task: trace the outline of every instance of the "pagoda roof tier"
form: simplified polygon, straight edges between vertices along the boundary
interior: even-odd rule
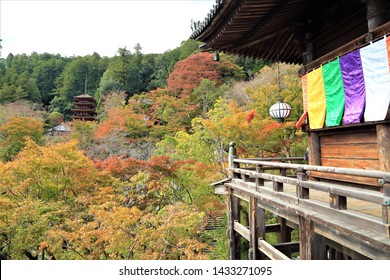
[[[91,113],[96,114],[96,112],[94,110],[90,109],[86,109],[74,108],[76,109],[71,109],[72,112],[78,112]]]
[[[95,103],[93,103],[89,101],[79,101],[72,103],[75,105],[86,106],[86,105],[95,107]]]
[[[87,94],[84,94],[80,95],[74,96],[75,99],[83,98],[94,99],[91,95]]]
[[[78,115],[70,117],[74,120],[74,119],[85,120],[95,120],[95,117],[93,116],[85,116],[87,115],[79,116]]]

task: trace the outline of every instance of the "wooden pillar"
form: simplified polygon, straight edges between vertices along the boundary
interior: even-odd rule
[[[328,259],[327,252],[327,247],[325,239],[326,238],[318,234],[315,234],[315,245],[314,252],[315,250],[314,258],[311,259],[322,260],[326,260]]]
[[[278,217],[278,222],[280,225],[280,229],[278,241],[280,243],[291,242],[291,233],[292,229],[286,225],[286,219],[282,218],[283,217]]]
[[[390,125],[388,124],[380,124],[376,126],[377,134],[378,149],[379,155],[379,159],[380,169],[383,171],[390,171]]]
[[[259,228],[258,229],[258,238],[263,239],[261,240],[266,240],[266,213],[264,209],[258,207],[257,209],[258,223]],[[258,256],[255,256],[259,258],[257,259],[263,260],[267,259],[265,255],[265,254],[260,251]]]
[[[390,170],[390,125],[386,124],[380,124],[376,126],[379,157],[380,170],[389,172]],[[390,201],[390,178],[383,178],[383,192],[384,196],[388,198],[388,201]],[[389,209],[390,205],[382,205],[382,222],[385,224],[389,224],[390,220],[389,215]],[[390,235],[390,233],[387,234]]]
[[[286,219],[282,218],[283,217],[278,217],[278,222],[280,226],[279,236],[278,237],[278,243],[282,243],[291,242],[291,235],[292,229],[286,225]],[[291,252],[284,252],[284,254],[290,258],[291,258]]]
[[[254,260],[262,259],[261,258],[260,252],[258,248],[258,238],[260,237],[260,233],[261,231],[265,232],[265,222],[262,216],[263,216],[260,209],[257,205],[257,199],[251,195],[249,203],[249,211],[250,211],[249,215],[250,237],[250,244],[249,259]]]
[[[386,3],[387,5],[387,0],[363,0],[363,2],[366,2],[367,9],[367,22],[368,30],[369,32],[373,30],[383,24],[387,22],[389,18],[387,15],[387,10]]]
[[[239,260],[240,258],[240,236],[234,229],[234,222],[236,221],[240,221],[240,199],[233,194],[233,191],[230,187],[228,190],[228,227],[229,249],[229,258],[232,260]]]
[[[320,139],[318,133],[316,133],[311,132],[308,136],[309,159],[309,165],[321,165],[321,158]]]
[[[315,259],[315,239],[314,241],[315,234],[311,220],[305,217],[301,216],[299,216],[299,226],[300,248],[300,259],[304,260],[308,260]]]

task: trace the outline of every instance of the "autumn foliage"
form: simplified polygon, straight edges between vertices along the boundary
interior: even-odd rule
[[[107,259],[202,259],[207,257],[201,250],[207,247],[197,237],[204,225],[203,214],[195,210],[196,206],[186,205],[184,195],[174,186],[179,171],[187,162],[170,161],[168,157],[156,157],[147,162],[126,159],[110,158],[103,162],[93,162],[77,149],[77,143],[73,141],[45,146],[39,146],[29,139],[26,146],[14,161],[0,165],[0,189],[3,194],[0,206],[0,229],[3,234],[2,248],[6,258]],[[171,192],[177,192],[177,197],[182,196],[183,202],[173,199]]]
[[[216,217],[223,217],[226,211],[224,198],[215,194],[211,183],[227,177],[227,151],[231,141],[236,141],[239,157],[293,156],[300,153],[305,146],[303,138],[294,127],[295,114],[283,124],[268,117],[269,104],[276,100],[274,68],[264,67],[256,78],[248,82],[230,87],[221,84],[230,77],[242,77],[242,70],[227,57],[220,62],[214,62],[211,53],[197,53],[177,63],[169,76],[166,87],[134,95],[127,99],[124,92],[107,94],[100,105],[98,122],[73,121],[71,137],[54,139],[44,135],[44,124],[37,116],[8,118],[1,115],[0,138],[0,151],[2,159],[0,165],[0,258],[5,259],[84,259],[89,260],[112,259],[187,259],[225,258],[226,249],[226,230],[223,223],[219,233],[206,231],[207,222]],[[291,97],[290,104],[299,104],[297,87],[294,68],[282,66],[281,71],[285,76],[281,94],[286,99]],[[217,246],[224,246],[218,251]]]
[[[188,94],[194,89],[198,86],[203,79],[208,79],[213,81],[217,81],[221,79],[221,75],[218,71],[218,63],[213,60],[213,54],[202,52],[191,56],[184,60],[180,61],[175,64],[174,70],[169,76],[167,82],[169,90],[179,95]]]

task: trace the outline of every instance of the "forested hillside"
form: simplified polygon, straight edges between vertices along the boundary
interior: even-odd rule
[[[224,197],[215,194],[210,184],[227,176],[227,153],[230,141],[236,142],[240,157],[302,156],[307,147],[304,138],[295,128],[294,123],[302,113],[301,86],[297,73],[299,66],[280,65],[280,93],[284,100],[292,106],[293,111],[286,123],[279,123],[269,117],[268,110],[277,99],[278,85],[277,66],[256,60],[221,54],[220,61],[213,61],[213,54],[198,52],[199,43],[189,39],[176,49],[160,54],[143,54],[138,44],[132,52],[122,47],[114,58],[101,57],[97,54],[81,57],[63,57],[51,54],[10,55],[0,64],[0,258],[5,259],[227,259],[226,229],[206,230],[208,223],[223,216],[226,210]],[[73,97],[86,92],[97,100],[97,122],[70,121]],[[45,131],[62,122],[68,123],[72,130],[69,134],[50,136]]]

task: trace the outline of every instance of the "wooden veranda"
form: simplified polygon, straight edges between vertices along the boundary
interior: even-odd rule
[[[307,260],[366,259],[390,259],[390,227],[389,218],[390,196],[390,172],[323,166],[317,166],[259,159],[237,159],[233,142],[229,152],[231,178],[222,183],[226,190],[228,202],[228,219],[229,251],[230,259],[240,259],[241,254],[240,245],[240,239],[244,237],[249,243],[249,259],[268,259],[285,260],[295,258]],[[363,189],[352,184],[308,180],[311,172],[320,172],[372,178],[377,180],[384,190]],[[240,216],[244,202],[248,203],[249,211],[248,225],[244,225]],[[278,223],[266,224],[266,212],[272,213],[277,219]],[[271,231],[278,234],[278,242],[273,244],[268,242],[268,235]],[[298,231],[299,240],[292,240],[293,229]]]
[[[297,124],[308,136],[308,164],[298,163],[290,158],[283,162],[272,159],[236,159],[233,145],[230,154],[230,177],[213,185],[224,188],[228,198],[229,234],[230,259],[238,259],[242,252],[240,248],[241,238],[249,241],[251,259],[390,259],[389,207],[390,199],[390,2],[386,0],[216,0],[216,4],[202,23],[196,23],[192,38],[202,42],[201,50],[221,52],[273,61],[302,65],[299,75],[302,82],[302,93],[304,113]],[[265,224],[270,215],[276,217],[277,223]],[[273,240],[276,232],[278,240]]]

